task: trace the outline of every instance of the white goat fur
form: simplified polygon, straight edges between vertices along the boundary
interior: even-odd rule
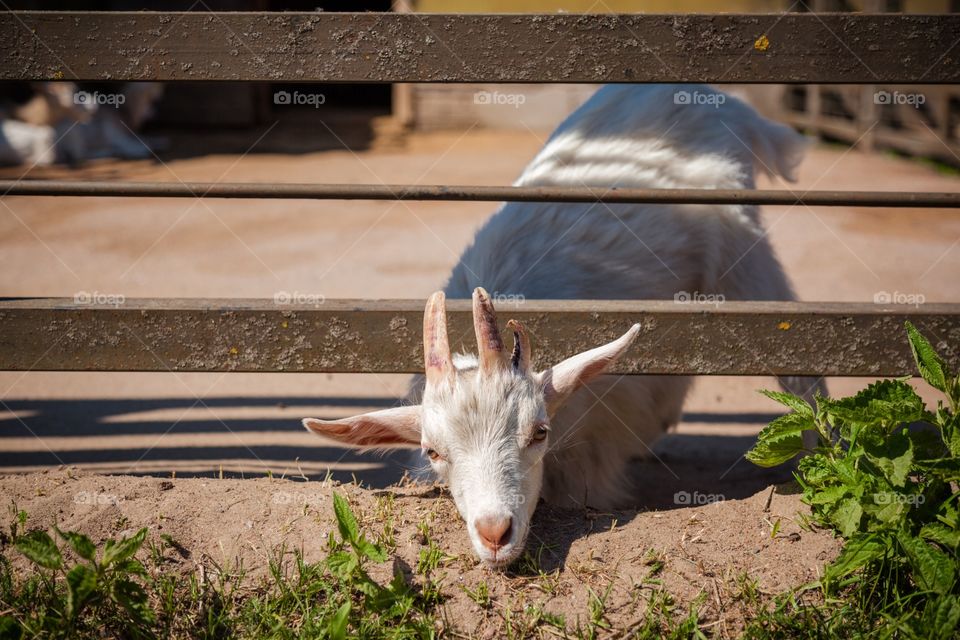
[[[454,269],[445,290],[448,298],[467,298],[477,285],[500,295],[520,294],[529,299],[673,299],[678,292],[721,294],[732,300],[791,300],[794,296],[761,226],[756,206],[508,203],[483,226]],[[754,188],[754,168],[791,179],[806,147],[805,139],[788,127],[764,119],[746,104],[729,96],[721,105],[675,105],[673,97],[678,90],[717,93],[708,87],[660,85],[613,85],[604,87],[561,124],[515,184],[521,186],[676,188],[723,189]],[[541,496],[548,502],[569,506],[585,503],[601,509],[629,504],[629,486],[624,485],[623,472],[630,459],[648,457],[651,444],[679,418],[690,379],[670,376],[601,377],[574,395],[551,421],[551,444]]]
[[[425,385],[419,440],[426,449],[441,441],[462,464],[432,463],[433,470],[448,483],[480,557],[499,565],[520,554],[537,497],[557,505],[605,508],[631,505],[631,494],[625,471],[632,460],[647,457],[654,442],[679,419],[690,378],[671,376],[598,376],[574,394],[549,418],[549,446],[541,451],[524,449],[524,429],[544,415],[542,378],[505,375],[478,377],[476,356],[455,356],[456,386],[439,392]],[[755,206],[604,204],[507,203],[483,225],[455,267],[444,290],[447,298],[469,298],[476,287],[484,287],[496,296],[521,295],[528,299],[673,299],[678,292],[720,294],[730,300],[792,300],[793,293],[765,235]],[[604,87],[561,124],[515,184],[525,186],[733,189],[754,187],[755,169],[790,179],[805,150],[805,139],[787,127],[764,119],[742,102],[728,96],[719,104],[674,104],[677,91],[719,94],[708,86],[622,85]],[[510,543],[492,556],[478,540],[474,519],[481,513],[509,512],[515,526]],[[325,428],[317,421],[307,427],[323,433]]]

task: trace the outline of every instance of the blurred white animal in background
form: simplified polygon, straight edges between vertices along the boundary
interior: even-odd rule
[[[163,88],[160,83],[136,82],[120,85],[116,92],[107,93],[84,91],[73,82],[42,82],[33,84],[34,96],[21,105],[8,105],[0,116],[0,165],[48,165],[56,163],[79,164],[87,160],[102,158],[141,159],[151,157],[153,141],[147,141],[136,133],[153,114],[153,107],[162,95]]]

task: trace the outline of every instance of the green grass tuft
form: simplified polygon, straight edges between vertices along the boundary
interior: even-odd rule
[[[269,564],[269,580],[251,589],[241,568],[230,570],[215,566],[211,570],[183,576],[171,569],[170,552],[176,553],[180,545],[163,536],[141,553],[149,531],[142,529],[131,537],[95,544],[83,534],[55,530],[56,538],[40,528],[23,532],[27,519],[21,511],[11,529],[16,550],[32,562],[33,572],[18,580],[5,556],[0,556],[0,638],[88,638],[119,637],[143,639],[178,637],[227,638],[292,638],[308,637],[338,639],[350,637],[435,638],[435,607],[441,599],[439,593],[419,593],[398,571],[388,584],[381,585],[369,577],[366,567],[389,560],[383,543],[371,542],[361,530],[345,498],[335,493],[333,504],[340,536],[330,535],[327,558],[319,563],[306,563],[300,553],[279,549]],[[147,557],[147,567],[134,558],[138,553]]]

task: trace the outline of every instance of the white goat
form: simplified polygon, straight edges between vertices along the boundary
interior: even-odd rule
[[[530,369],[530,343],[520,323],[508,322],[516,343],[511,356],[504,350],[490,297],[484,289],[536,299],[672,299],[680,292],[699,292],[743,300],[792,300],[792,290],[767,240],[755,206],[507,203],[483,226],[454,269],[444,292],[451,298],[472,297],[479,356],[451,355],[446,332],[443,291],[430,296],[424,318],[425,385],[421,403],[333,421],[304,419],[307,429],[357,447],[421,446],[437,476],[447,482],[479,558],[494,566],[507,565],[521,553],[538,498],[557,505],[608,508],[630,504],[630,486],[624,475],[630,461],[648,456],[652,443],[679,420],[690,379],[673,376],[605,376],[601,374],[628,349],[641,328],[636,324],[616,341],[578,355],[540,373]],[[744,103],[705,86],[621,85],[602,88],[561,125],[518,180],[517,185],[720,189],[754,187],[754,168],[791,179],[805,147],[803,138],[787,127],[764,119]],[[688,104],[675,98],[682,92],[706,96]]]
[[[112,157],[127,159],[143,159],[152,156],[151,149],[144,140],[133,132],[152,116],[154,103],[162,96],[162,83],[128,82],[114,96],[122,99],[118,107],[100,106],[71,82],[40,82],[33,85],[36,93],[30,100],[0,115],[0,166],[22,164],[48,166],[56,162],[77,163],[93,159]]]

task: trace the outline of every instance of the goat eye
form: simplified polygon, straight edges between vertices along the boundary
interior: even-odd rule
[[[437,461],[440,459],[440,455],[436,450],[432,449],[427,449],[426,451],[426,455],[433,461]]]
[[[549,430],[547,426],[542,424],[536,426],[532,437],[530,442],[543,442],[547,437]]]

